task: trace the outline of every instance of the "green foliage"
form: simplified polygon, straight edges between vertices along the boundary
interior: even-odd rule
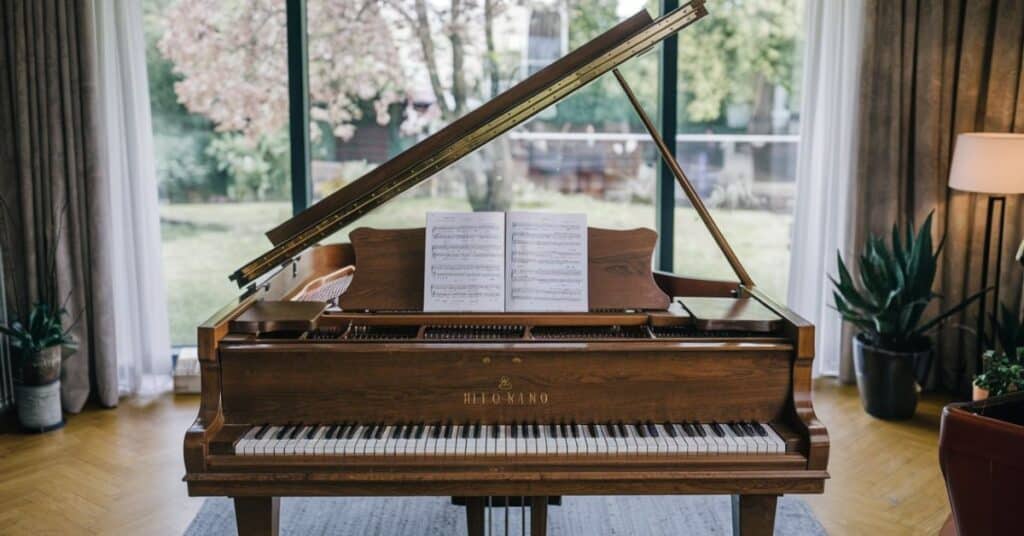
[[[273,134],[262,136],[254,142],[242,134],[223,134],[216,137],[207,148],[207,154],[216,160],[218,169],[226,173],[230,179],[228,194],[234,201],[281,199],[288,199],[290,195],[289,182],[289,161],[290,147],[288,133],[281,131]]]
[[[989,341],[989,346],[996,350],[1000,350],[1004,353],[1010,354],[1014,353],[1019,349],[1024,346],[1024,319],[1020,318],[1015,310],[1008,307],[1004,304],[1000,303],[1000,316],[991,315],[991,320],[993,328],[993,340]]]
[[[643,127],[614,77],[608,74],[583,87],[555,106],[556,114],[553,123],[568,123],[574,125],[601,125],[609,123],[631,123],[637,130]],[[569,3],[569,50],[574,50],[617,24],[619,20],[617,9],[618,0],[576,0]],[[657,98],[658,54],[649,54],[625,63],[620,68],[641,102],[652,111]],[[658,6],[648,6],[648,12],[657,13]]]
[[[798,51],[802,6],[802,0],[722,0],[708,5],[709,15],[679,34],[679,76],[686,103],[684,110],[690,121],[709,122],[719,119],[727,103],[753,103],[763,86],[782,86],[792,97],[796,88]]]
[[[1012,357],[1005,352],[987,351],[983,357],[983,373],[976,376],[974,380],[975,385],[988,390],[990,396],[997,396],[1016,391],[1024,386],[1024,348],[1017,348],[1015,353]]]
[[[0,325],[0,332],[8,336],[12,347],[16,350],[15,354],[25,359],[47,348],[60,345],[70,348],[74,348],[76,343],[69,329],[65,330],[61,319],[68,314],[64,308],[54,308],[45,303],[36,303],[30,310],[27,318],[24,322],[16,320],[7,325]]]
[[[836,308],[845,320],[859,328],[870,344],[895,351],[919,350],[924,344],[924,333],[946,318],[960,311],[987,291],[983,290],[927,322],[922,323],[921,318],[926,307],[937,296],[932,290],[942,244],[933,249],[932,234],[932,215],[930,213],[916,235],[912,225],[908,223],[902,239],[897,225],[893,225],[891,233],[891,252],[882,237],[872,234],[868,239],[864,251],[860,254],[858,263],[859,283],[854,281],[841,255],[837,253],[839,281],[829,276],[835,288],[833,294]]]
[[[156,45],[164,31],[162,13],[172,0],[144,0],[143,5],[143,24],[146,43],[146,59],[154,137],[154,149],[158,182],[162,198],[175,202],[204,200],[210,197],[225,194],[225,177],[218,171],[216,162],[207,155],[207,147],[215,135],[213,123],[203,116],[190,113],[178,100],[174,87],[183,78],[175,72],[173,63],[161,54]]]

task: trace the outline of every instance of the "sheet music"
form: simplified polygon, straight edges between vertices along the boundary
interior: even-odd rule
[[[509,212],[506,221],[506,311],[523,312],[586,312],[588,308],[588,280],[587,223],[585,214],[559,214],[532,212]]]
[[[428,212],[426,221],[424,287],[424,312],[504,312],[505,300],[505,214],[498,212],[457,213],[453,212]]]

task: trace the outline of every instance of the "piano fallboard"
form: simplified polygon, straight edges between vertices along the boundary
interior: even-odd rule
[[[379,421],[384,422],[431,422],[443,417],[459,422],[556,422],[569,419],[577,422],[632,421],[774,421],[782,416],[790,397],[793,351],[789,344],[725,342],[656,343],[590,343],[478,344],[230,344],[220,349],[223,416],[226,423]]]

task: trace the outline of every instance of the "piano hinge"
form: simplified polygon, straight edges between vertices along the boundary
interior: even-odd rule
[[[301,254],[282,262],[278,269],[268,273],[259,279],[246,286],[244,291],[240,298],[241,299],[247,298],[260,290],[268,291],[270,288],[270,280],[283,270],[291,266],[291,277],[294,278],[298,276],[298,265],[301,258]]]

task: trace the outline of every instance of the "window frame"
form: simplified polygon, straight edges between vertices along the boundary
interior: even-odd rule
[[[293,213],[297,214],[308,207],[312,200],[311,154],[309,120],[308,43],[306,8],[307,0],[286,0],[287,64],[289,91],[289,121],[291,185]],[[672,35],[663,41],[659,59],[658,110],[656,114],[662,138],[673,142],[667,144],[672,155],[676,155],[676,121],[678,90],[678,36]],[[667,164],[659,157],[655,203],[655,223],[659,238],[655,260],[656,269],[673,272],[674,247],[675,180]],[[660,0],[660,14],[663,15],[679,7],[679,0]]]

